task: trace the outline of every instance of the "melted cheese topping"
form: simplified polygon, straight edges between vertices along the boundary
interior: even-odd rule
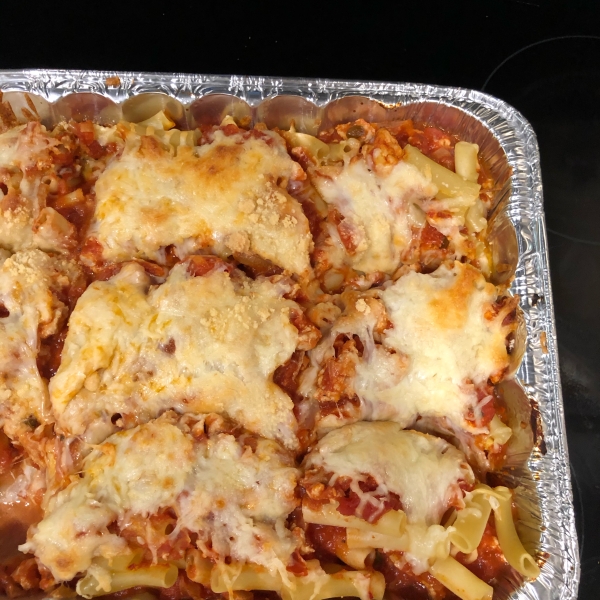
[[[506,368],[509,364],[505,343],[506,332],[499,321],[486,318],[486,314],[497,297],[496,286],[486,282],[482,274],[471,266],[456,262],[452,268],[443,266],[431,274],[408,273],[382,293],[381,297],[393,326],[384,332],[383,345],[408,357],[407,371],[397,385],[384,389],[377,385],[385,371],[385,363],[365,361],[357,367],[356,390],[363,399],[372,404],[369,419],[392,419],[407,426],[419,415],[426,417],[446,417],[458,428],[476,428],[465,420],[465,413],[477,404],[476,386],[486,383],[489,377]]]
[[[227,257],[234,253],[253,253],[300,276],[310,273],[309,252],[313,248],[307,220],[298,202],[276,183],[282,178],[301,178],[303,174],[298,164],[291,160],[281,139],[276,133],[266,131],[261,134],[269,140],[237,134],[228,136],[217,130],[211,143],[193,148],[179,147],[175,156],[162,148],[154,138],[142,138],[130,133],[123,156],[111,163],[99,178],[95,187],[97,204],[89,235],[98,239],[102,246],[102,258],[116,262],[138,257],[164,263],[164,248],[172,244],[181,258],[199,248],[209,248],[218,255]]]
[[[418,204],[424,199],[433,197],[437,192],[435,185],[413,165],[401,161],[383,173],[379,173],[369,170],[364,159],[360,158],[345,163],[339,172],[333,174],[324,170],[315,170],[312,175],[313,183],[327,204],[335,207],[350,224],[354,232],[354,240],[357,244],[356,253],[344,256],[344,261],[359,271],[393,273],[399,266],[402,254],[408,247],[412,238],[410,211],[410,204]],[[332,237],[339,247],[343,247],[336,233],[332,228]],[[332,256],[336,267],[339,260]]]
[[[290,466],[292,462],[275,442],[259,439],[254,452],[243,446],[232,436],[220,433],[196,442],[183,418],[179,423],[171,412],[160,419],[110,437],[84,460],[83,478],[75,476],[71,484],[50,499],[44,519],[30,530],[27,543],[20,548],[24,552],[33,552],[60,582],[68,580],[91,567],[93,557],[110,558],[127,550],[126,542],[106,528],[113,522],[124,526],[133,515],[149,516],[166,507],[172,508],[178,516],[177,526],[171,535],[174,539],[182,527],[199,534],[198,544],[208,555],[221,560],[230,555],[234,561],[258,563],[272,571],[283,571],[297,545],[285,525],[286,516],[296,507],[294,492],[297,480],[297,470]]]
[[[284,525],[288,514],[297,506],[294,493],[298,475],[292,461],[283,462],[277,444],[267,440],[260,440],[254,453],[241,447],[231,435],[221,435],[201,446],[196,455],[193,471],[195,476],[193,485],[188,488],[190,493],[180,500],[180,525],[192,531],[201,531],[199,546],[210,556],[209,541],[214,558],[230,556],[242,562],[254,562],[273,570],[281,570],[296,547]]]
[[[361,401],[360,413],[350,419],[389,420],[407,427],[413,426],[418,417],[443,420],[457,435],[489,433],[488,429],[464,418],[471,409],[476,420],[481,413],[477,389],[509,366],[509,357],[506,348],[507,328],[503,327],[501,318],[493,318],[492,305],[497,297],[497,289],[485,280],[481,273],[469,265],[455,262],[451,269],[444,265],[432,274],[408,273],[382,292],[374,291],[364,293],[346,292],[341,297],[346,309],[333,324],[329,332],[309,354],[310,366],[301,374],[299,392],[306,397],[313,397],[318,390],[319,378],[325,365],[336,355],[335,342],[339,334],[359,337],[363,347],[362,356],[353,355],[352,372],[346,374],[344,393],[351,398],[355,393]],[[343,419],[334,411],[320,419],[318,427],[324,430],[339,426]],[[375,329],[381,330],[384,321],[389,321],[392,325],[379,334],[375,343]],[[481,403],[492,400],[488,395]]]
[[[374,332],[380,320],[385,317],[385,310],[381,302],[374,298],[374,294],[369,292],[365,294],[348,290],[339,297],[344,307],[344,311],[340,314],[340,308],[332,312],[332,319],[333,323],[327,334],[316,347],[309,352],[310,364],[307,369],[303,371],[300,377],[299,393],[309,398],[314,394],[318,380],[319,373],[327,362],[336,356],[335,343],[339,335],[344,335],[351,339],[355,334],[359,337],[363,345],[363,356],[370,364],[376,361],[387,361],[387,368],[378,369],[377,374],[372,379],[371,384],[376,385],[378,378],[386,388],[394,385],[403,374],[404,370],[399,355],[393,355],[383,356],[387,352],[374,343]],[[338,415],[332,414],[330,418],[326,418],[319,425],[326,427],[330,426],[334,427],[339,426]],[[355,392],[353,380],[350,373],[346,383],[348,387],[344,390],[347,396],[352,397]],[[355,354],[353,361],[355,368],[359,363],[359,357]]]
[[[73,262],[52,257],[38,250],[20,252],[5,260],[0,269],[0,302],[10,314],[0,319],[0,422],[8,436],[25,444],[37,425],[51,421],[47,385],[40,375],[36,363],[41,340],[57,332],[66,317],[68,309],[56,295],[82,274]]]
[[[21,125],[9,130],[0,136],[0,164],[4,167],[15,167],[24,171],[36,166],[50,147],[57,142],[48,135],[44,127],[37,123],[31,123],[28,125]]]
[[[292,401],[272,380],[275,369],[290,358],[298,343],[298,331],[290,322],[290,310],[300,310],[296,303],[281,296],[290,290],[267,281],[240,279],[233,282],[226,272],[215,271],[203,277],[190,277],[184,264],[176,265],[163,285],[150,289],[148,277],[139,265],[130,264],[108,282],[95,282],[82,295],[70,319],[60,367],[50,386],[51,398],[60,430],[97,442],[115,430],[110,417],[116,413],[142,421],[155,417],[169,407],[181,412],[224,412],[252,431],[281,441],[290,448],[297,445]]]
[[[392,492],[398,495],[408,519],[408,524],[404,533],[407,549],[403,556],[416,574],[426,571],[435,558],[449,555],[449,544],[447,530],[440,525],[441,518],[450,506],[463,507],[463,494],[459,485],[461,481],[473,483],[474,476],[462,453],[444,440],[422,433],[402,429],[399,424],[388,422],[359,422],[329,432],[305,459],[306,468],[321,468],[323,472],[332,474],[330,485],[342,476],[352,479],[351,489],[361,497],[362,503],[371,500],[376,506],[380,502],[368,493],[362,492],[359,483],[372,476],[379,485],[373,494],[385,495]]]
[[[399,424],[388,422],[358,422],[332,431],[322,438],[313,451],[307,456],[305,463],[307,468],[320,468],[336,477],[348,477],[356,481],[364,481],[370,474],[379,484],[378,493],[394,492],[399,496],[404,510],[410,523],[437,524],[450,504],[457,496],[462,497],[458,484],[461,480],[472,481],[473,475],[461,452],[442,439],[415,431],[403,430]]]
[[[59,142],[47,132],[43,126],[34,121],[25,126],[20,126],[0,135],[0,169],[4,169],[16,176],[9,186],[9,192],[5,195],[0,189],[0,246],[13,252],[36,248],[48,251],[65,252],[73,247],[75,231],[74,227],[54,209],[46,206],[46,192],[41,182],[46,171],[53,169],[53,156],[51,151]]]

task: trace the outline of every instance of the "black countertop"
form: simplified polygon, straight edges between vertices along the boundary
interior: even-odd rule
[[[0,68],[38,67],[299,76],[433,83],[479,89],[500,97],[519,109],[531,122],[537,134],[540,148],[561,370],[582,568],[579,600],[600,599],[600,330],[600,137],[600,4],[594,1],[503,0],[438,4],[433,2],[253,3],[202,1],[158,5],[131,3],[44,4],[4,3],[0,13]]]

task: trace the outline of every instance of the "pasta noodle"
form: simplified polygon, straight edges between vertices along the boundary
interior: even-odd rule
[[[365,571],[340,571],[330,575],[323,573],[319,574],[309,570],[309,574],[304,577],[295,578],[294,585],[282,588],[281,593],[283,600],[322,600],[347,596],[360,598],[362,600],[382,600],[385,589],[385,582],[383,577],[379,572]]]
[[[253,590],[278,591],[284,599],[297,600],[323,600],[330,598],[348,596],[357,596],[364,600],[382,600],[385,584],[380,573],[365,571],[341,571],[331,574],[327,574],[318,567],[318,563],[311,565],[309,560],[309,571],[308,575],[300,577],[289,575],[285,582],[279,574],[273,575],[253,565],[216,565],[213,569],[210,585],[213,592],[218,593]]]
[[[346,546],[340,546],[336,547],[336,556],[348,565],[358,570],[365,569],[367,559],[373,552],[373,548],[348,548],[346,543]]]
[[[95,558],[93,563],[103,568],[117,572],[118,571],[124,571],[131,565],[137,565],[143,560],[143,550],[138,549],[133,551],[124,552],[115,556],[108,558],[101,556]]]
[[[137,567],[130,570],[117,571],[111,570],[109,573],[109,583],[108,588],[103,586],[94,575],[88,574],[77,583],[77,593],[87,598],[103,595],[107,593],[112,593],[138,586],[168,588],[174,584],[178,575],[178,568],[174,565],[159,565],[144,567]]]
[[[477,577],[466,568],[451,557],[447,557],[434,563],[430,569],[431,574],[446,587],[455,594],[462,600],[492,600],[493,588]]]
[[[199,136],[198,131],[184,131],[167,126],[163,127],[160,121],[154,125],[150,124],[147,121],[136,124],[129,124],[129,128],[132,133],[138,136],[150,136],[161,142],[171,153],[176,154],[178,148],[183,146],[194,147],[197,143]],[[148,121],[153,122],[154,117]]]
[[[461,552],[468,554],[472,552],[479,546],[487,523],[491,512],[491,507],[488,500],[483,496],[477,495],[467,502],[465,508],[457,513],[456,519],[452,524],[452,528],[449,537],[452,544]]]
[[[328,145],[329,151],[327,155],[328,161],[333,162],[343,161],[350,158],[358,153],[360,146],[359,142],[357,140],[350,138],[350,139],[336,143],[331,143]]]
[[[462,196],[468,198],[475,198],[479,195],[480,185],[471,181],[463,179],[461,176],[440,165],[423,154],[416,148],[409,145],[405,146],[406,161],[414,165],[422,171],[430,174],[433,181],[439,189],[440,193],[445,196],[456,197]]]
[[[363,531],[376,533],[393,536],[402,534],[405,528],[406,522],[406,515],[401,511],[390,511],[386,513],[376,522],[372,523],[356,517],[343,515],[339,512],[334,504],[325,504],[320,507],[320,510],[313,510],[304,503],[302,508],[304,520],[309,523],[342,527],[349,527],[358,529]]]
[[[162,110],[149,118],[136,124],[143,127],[151,127],[157,130],[162,130],[167,131],[171,129],[175,126],[175,122],[168,117],[163,110]]]
[[[376,548],[381,548],[387,550],[404,551],[408,549],[407,539],[403,537],[396,537],[375,532],[370,532],[349,528],[347,530],[347,544],[349,549]]]
[[[494,444],[502,445],[507,443],[512,436],[512,430],[508,426],[503,423],[496,414],[492,419],[490,423],[490,438]]]
[[[300,147],[307,151],[313,159],[317,161],[326,158],[330,152],[329,146],[317,138],[308,134],[296,132],[293,127],[289,131],[282,133],[287,142],[293,147]]]
[[[477,158],[479,151],[479,145],[462,141],[458,141],[455,147],[455,172],[466,180],[473,182],[477,182],[478,176],[478,163]]]
[[[307,134],[297,132],[292,128],[282,134],[288,143],[292,148],[299,147],[304,149],[313,159],[317,163],[329,163],[340,162],[350,158],[358,153],[361,144],[356,140],[351,138],[340,142],[327,144],[315,137]]]
[[[212,570],[214,563],[208,559],[203,557],[199,550],[190,550],[186,556],[186,575],[193,581],[199,583],[208,588],[211,584]]]
[[[495,524],[499,543],[506,559],[515,570],[528,579],[534,579],[539,575],[540,570],[534,559],[523,546],[516,531],[512,513],[512,495],[508,488],[500,486],[492,489],[487,486],[480,485],[472,493],[486,495],[495,515]]]
[[[478,233],[487,227],[486,208],[480,200],[476,200],[472,206],[467,211],[465,217],[465,222],[470,232]]]
[[[210,581],[210,586],[213,592],[217,593],[230,592],[236,590],[252,590],[275,591],[281,591],[283,584],[280,574],[272,574],[265,570],[255,565],[230,565],[218,564],[213,568]]]

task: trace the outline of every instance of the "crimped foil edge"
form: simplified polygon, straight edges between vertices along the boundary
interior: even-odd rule
[[[0,71],[0,91],[21,91],[40,95],[51,103],[73,92],[95,92],[119,103],[136,94],[148,92],[163,92],[187,105],[208,94],[229,94],[244,100],[254,107],[264,100],[283,94],[297,94],[321,106],[347,95],[361,95],[389,105],[433,101],[443,105],[456,107],[474,117],[493,133],[506,155],[513,172],[511,178],[512,187],[506,213],[516,229],[519,248],[519,259],[511,291],[520,296],[528,335],[527,350],[516,377],[539,408],[547,453],[534,451],[528,463],[529,474],[524,484],[534,489],[540,502],[542,529],[539,550],[547,557],[539,579],[526,584],[510,596],[514,600],[575,600],[580,576],[579,554],[576,534],[558,359],[554,310],[549,272],[547,236],[543,208],[543,195],[538,144],[533,128],[518,111],[503,101],[484,93],[466,89],[410,83],[395,83],[320,79],[96,71],[27,70]],[[118,77],[121,83],[116,86],[107,85],[107,78]],[[543,299],[533,303],[534,294]]]

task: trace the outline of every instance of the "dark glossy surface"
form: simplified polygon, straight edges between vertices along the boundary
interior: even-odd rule
[[[509,55],[536,41],[568,34],[599,35],[600,16],[596,0],[457,0],[449,1],[347,0],[343,2],[275,1],[242,2],[211,0],[182,0],[176,3],[151,3],[105,0],[101,2],[57,3],[3,2],[1,7],[2,33],[0,68],[48,67],[203,73],[298,76],[421,82],[479,88],[494,68]]]
[[[562,379],[582,563],[581,600],[600,599],[600,293],[600,39],[564,36],[600,36],[600,6],[597,1],[497,0],[443,3],[409,2],[279,3],[271,2],[239,3],[196,0],[152,6],[139,3],[104,3],[58,4],[3,3],[0,14],[1,24],[0,68],[48,67],[279,75],[424,82],[482,89],[508,101],[525,114],[536,130],[540,144]]]

